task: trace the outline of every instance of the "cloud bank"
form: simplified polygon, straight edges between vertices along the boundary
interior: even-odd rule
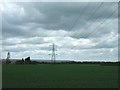
[[[1,7],[2,13],[2,43],[3,47],[2,48],[2,58],[6,58],[6,56],[7,52],[11,52],[11,58],[20,58],[24,57],[31,56],[32,59],[45,59],[50,60],[51,56],[47,55],[52,52],[50,50],[50,44],[51,46],[54,42],[57,46],[57,59],[62,60],[96,60],[117,60],[118,45],[118,18],[117,14],[118,6],[117,2],[62,2],[19,2],[13,3],[8,2],[10,3],[3,3]]]

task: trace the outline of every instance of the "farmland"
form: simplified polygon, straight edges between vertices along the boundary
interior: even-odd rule
[[[12,64],[6,65],[4,64],[2,69],[3,69],[2,75],[3,73],[3,78],[2,82],[3,88],[117,88],[118,86],[118,67],[116,66],[102,66],[98,64],[46,64],[28,65],[20,65]]]

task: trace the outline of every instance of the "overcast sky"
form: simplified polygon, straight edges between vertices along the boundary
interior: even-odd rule
[[[57,46],[57,50],[56,52],[57,54],[56,59],[61,60],[94,60],[99,61],[97,60],[106,61],[113,61],[118,60],[118,54],[117,56],[118,50],[118,6],[117,2],[62,2],[29,2],[18,2],[14,3],[3,3],[1,7],[2,13],[2,46],[3,44],[2,51],[2,58],[6,58],[7,51],[11,53],[11,58],[24,58],[28,56],[29,56],[33,59],[41,59],[50,60],[51,58],[50,54],[51,52],[51,46],[54,42]]]

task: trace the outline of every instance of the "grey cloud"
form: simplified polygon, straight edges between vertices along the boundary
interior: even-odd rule
[[[26,34],[30,32],[26,32],[21,26],[11,25],[13,24],[9,23],[4,19],[3,18],[2,27],[2,31],[3,39],[6,38],[13,37],[17,37],[21,36],[20,37],[28,35]]]
[[[44,44],[40,45],[34,44],[36,45],[32,44],[14,44],[16,45],[12,45],[6,46],[8,45],[4,46],[3,47],[4,52],[18,52],[27,51],[31,51],[31,52],[35,50],[49,51],[50,47],[46,46],[47,47],[41,45],[46,45]]]
[[[5,35],[5,37],[10,34],[11,35],[25,36],[30,35],[30,37],[33,33],[33,31],[30,31],[31,28],[35,30],[36,29],[40,27],[44,29],[51,30],[57,30],[61,29],[66,30],[70,30],[72,26],[76,20],[79,15],[81,15],[80,18],[77,23],[74,27],[73,30],[79,30],[87,26],[88,23],[95,23],[94,20],[95,18],[96,20],[98,15],[102,13],[102,16],[97,19],[101,20],[104,19],[112,13],[112,12],[117,9],[110,5],[112,4],[113,6],[115,3],[114,4],[110,3],[104,3],[102,7],[100,9],[89,21],[85,21],[91,16],[94,11],[101,3],[94,3],[96,2],[90,3],[74,3],[76,2],[68,3],[32,3],[27,3],[23,2],[25,3],[14,3],[19,6],[16,8],[22,8],[17,10],[21,10],[19,11],[23,10],[24,12],[24,14],[20,16],[17,15],[17,11],[16,13],[10,13],[14,15],[12,15],[6,14],[8,13],[3,13],[3,35]],[[29,27],[28,30],[25,30],[21,27],[25,26]],[[86,6],[87,7],[86,10],[83,11],[83,10]],[[107,9],[106,10],[105,12],[101,12],[105,10],[103,9]],[[31,23],[35,24],[33,25],[29,24]],[[87,31],[88,32],[91,30]],[[11,16],[13,17],[10,17]]]
[[[70,3],[16,3],[19,7],[24,9],[25,11],[25,15],[24,13],[23,17],[17,17],[18,19],[13,20],[9,18],[7,19],[10,19],[11,23],[17,24],[17,23],[19,24],[24,23],[22,24],[27,23],[31,23],[29,22],[35,23],[39,23],[40,27],[42,27],[46,29],[61,29],[70,30],[70,27],[80,14],[81,15],[80,19],[77,25],[76,24],[76,28],[78,26],[79,28],[84,26],[85,22],[86,22],[87,18],[89,18],[94,11],[100,4],[101,3],[94,3],[96,2],[86,4],[88,3],[84,2],[86,3],[81,2],[83,3],[75,3],[71,2],[73,3],[68,2]],[[94,19],[96,19],[99,14],[102,13],[103,16],[101,18],[99,17],[98,19],[104,18],[113,12],[116,8],[113,8],[111,5],[111,3],[105,3],[100,10],[101,11],[97,11],[96,15],[93,15],[95,16],[91,18],[89,22],[94,21]],[[102,12],[107,6],[109,8],[104,12]],[[85,7],[87,7],[87,8],[84,13],[82,12]],[[5,15],[5,18],[9,17]]]
[[[66,3],[68,4],[62,3],[50,3],[52,4],[46,3],[48,4],[42,4],[45,6],[41,7],[46,9],[41,10],[40,5],[35,9],[38,9],[42,11],[43,11],[44,14],[48,16],[46,16],[47,18],[46,17],[47,22],[46,20],[46,25],[43,25],[44,28],[50,29],[62,29],[64,28],[66,30],[70,30],[70,29],[72,25],[78,17],[80,15],[81,15],[79,20],[78,21],[78,22],[74,28],[80,28],[87,24],[86,21],[92,14],[94,11],[101,3],[89,3],[88,6],[85,6],[88,4],[86,3]],[[96,20],[98,15],[99,16],[100,13],[102,13],[101,17],[97,18],[100,20],[106,18],[112,13],[113,13],[114,10],[116,10],[116,8],[112,7],[110,2],[108,5],[108,3],[106,4],[105,2],[105,5],[103,5],[101,10],[99,11],[97,11],[96,15],[92,16],[90,20],[88,21],[93,23],[95,18]],[[108,6],[107,10],[103,12],[102,11],[104,10],[104,6],[106,9],[106,5]],[[86,12],[82,12],[82,8],[83,9],[86,7],[88,8],[84,11]],[[46,6],[48,7],[45,7]],[[53,27],[54,25],[54,28]]]
[[[95,10],[102,3],[92,2],[94,3],[88,2],[82,2],[77,3],[73,2],[63,2],[59,3],[51,2],[45,2],[47,3],[41,2],[37,3],[33,2],[24,2],[20,3],[14,3],[14,8],[8,9],[7,5],[6,8],[5,12],[4,10],[2,15],[3,17],[2,21],[3,41],[4,51],[10,51],[19,53],[21,51],[30,51],[35,54],[35,50],[39,50],[47,51],[49,50],[49,46],[45,47],[44,46],[40,46],[38,45],[50,44],[54,42],[57,43],[60,48],[62,54],[67,48],[71,58],[76,57],[74,52],[73,56],[70,51],[71,49],[69,48],[73,47],[73,44],[78,43],[77,40],[81,39],[85,39],[84,41],[87,39],[91,41],[91,42],[84,45],[84,42],[80,42],[74,50],[78,50],[81,54],[80,55],[86,54],[91,52],[91,56],[88,55],[91,59],[94,55],[95,59],[100,53],[98,49],[100,49],[104,48],[107,49],[112,49],[117,47],[117,39],[112,40],[114,41],[109,41],[109,38],[108,38],[111,34],[112,31],[115,34],[117,34],[117,13],[114,13],[114,15],[108,18],[107,17],[111,15],[116,9],[117,12],[117,3],[108,2],[104,2],[102,6],[97,11],[94,16],[93,14]],[[85,36],[89,35],[97,26],[97,25],[101,23],[103,23],[100,27],[96,29],[98,33],[93,33],[93,34],[86,38]],[[105,22],[110,20],[112,21],[108,24]],[[80,50],[86,50],[83,54]],[[97,49],[99,54],[95,54],[94,51],[97,52]],[[13,41],[8,41],[11,37]],[[106,39],[106,42],[102,41],[102,39]],[[109,57],[107,56],[111,54],[105,54],[107,55],[103,57]],[[111,36],[114,38],[115,36],[116,35]],[[84,58],[81,55],[81,59]],[[13,39],[14,38],[18,38],[17,39]],[[112,56],[115,57],[115,55]]]

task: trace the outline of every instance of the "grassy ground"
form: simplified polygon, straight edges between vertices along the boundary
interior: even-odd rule
[[[117,88],[118,86],[118,67],[116,66],[104,66],[88,64],[58,64],[54,65],[48,64],[41,64],[39,65],[3,65],[3,83],[3,88]]]

